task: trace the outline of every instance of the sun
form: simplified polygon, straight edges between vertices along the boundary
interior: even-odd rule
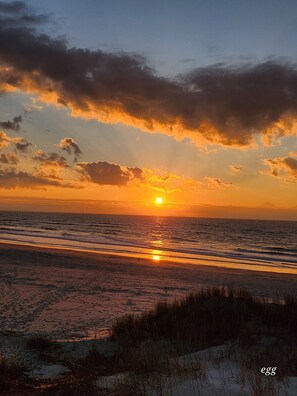
[[[158,197],[155,199],[155,203],[158,205],[162,205],[163,203],[163,198],[162,197]]]

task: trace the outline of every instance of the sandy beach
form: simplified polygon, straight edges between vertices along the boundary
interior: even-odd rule
[[[273,298],[274,296],[286,294],[296,294],[297,284],[295,275],[271,273],[256,271],[227,269],[223,268],[172,263],[99,254],[4,244],[0,244],[0,289],[2,297],[0,307],[1,331],[11,330],[25,334],[46,333],[58,339],[71,339],[87,337],[99,337],[105,335],[115,318],[130,313],[138,314],[153,307],[157,301],[170,301],[204,285],[234,285],[247,288],[257,295]]]

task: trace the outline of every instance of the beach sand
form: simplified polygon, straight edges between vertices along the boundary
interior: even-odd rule
[[[104,336],[115,318],[130,313],[138,314],[151,308],[159,301],[171,300],[184,295],[195,288],[205,285],[231,285],[248,288],[255,294],[272,298],[277,295],[296,294],[297,288],[296,275],[228,269],[216,267],[201,266],[131,258],[111,256],[100,254],[4,244],[0,244],[0,322],[2,331],[12,330],[24,334],[45,332],[58,339],[72,339],[84,337]]]

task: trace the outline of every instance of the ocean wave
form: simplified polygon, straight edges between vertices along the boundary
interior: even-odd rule
[[[26,241],[33,244],[46,243],[51,244],[55,243],[64,248],[71,246],[78,248],[87,243],[90,249],[101,250],[103,245],[105,250],[120,253],[146,251],[159,250],[165,257],[174,257],[182,259],[186,257],[210,256],[214,259],[224,258],[222,259],[238,260],[238,267],[245,259],[254,262],[264,262],[279,265],[289,265],[296,266],[297,260],[296,236],[297,232],[297,223],[291,222],[276,222],[240,220],[169,218],[161,218],[129,216],[45,214],[31,213],[26,214],[12,213],[0,213],[0,238],[7,238],[12,241]]]

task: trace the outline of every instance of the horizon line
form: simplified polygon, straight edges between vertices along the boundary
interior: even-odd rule
[[[275,219],[255,218],[233,217],[226,217],[208,216],[178,215],[172,215],[142,214],[132,214],[110,213],[106,213],[84,212],[69,212],[49,210],[45,211],[35,210],[27,210],[23,209],[19,210],[6,210],[0,208],[0,213],[29,213],[48,214],[55,213],[53,214],[72,215],[84,215],[105,216],[138,217],[156,217],[173,218],[198,219],[221,220],[227,220],[250,221],[265,221],[270,222],[268,221],[287,222],[297,222],[297,220],[291,219]]]

